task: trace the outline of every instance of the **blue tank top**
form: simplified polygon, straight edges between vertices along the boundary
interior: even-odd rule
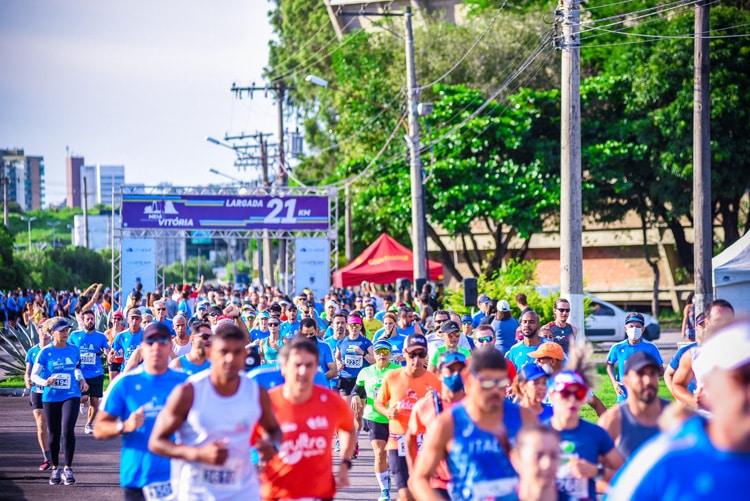
[[[517,500],[516,488],[518,483],[518,477],[510,462],[504,447],[494,435],[477,427],[468,414],[462,401],[453,406],[450,411],[454,422],[454,443],[446,459],[452,482],[450,489],[451,499],[472,501],[478,498],[484,501]],[[515,438],[522,425],[520,410],[518,406],[504,399],[504,408],[503,421],[508,433],[509,447],[515,443]]]
[[[182,371],[189,375],[193,375],[194,374],[210,368],[211,364],[207,358],[203,364],[199,365],[195,364],[188,360],[186,355],[179,356],[179,358],[182,369]]]
[[[558,326],[553,322],[547,324],[552,334],[553,341],[560,345],[563,349],[564,353],[567,354],[569,349],[570,342],[573,336],[573,329],[571,325],[567,324],[562,328]]]

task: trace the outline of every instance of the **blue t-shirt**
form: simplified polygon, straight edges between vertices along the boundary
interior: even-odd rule
[[[507,352],[516,342],[516,332],[519,325],[518,321],[515,318],[511,317],[502,321],[494,320],[490,323],[495,332],[495,345],[497,349],[503,353]]]
[[[406,337],[414,333],[414,324],[413,324],[408,327],[404,329],[398,326],[397,325],[397,330],[398,334],[400,334]]]
[[[107,338],[103,333],[96,331],[89,334],[82,330],[78,330],[71,333],[67,342],[79,348],[81,363],[81,371],[85,379],[95,378],[103,375],[103,371],[101,355],[103,351],[109,350],[109,343]]]
[[[300,322],[295,320],[294,322],[282,322],[280,326],[280,333],[281,337],[287,338],[291,338],[295,336],[299,333],[300,329]]]
[[[249,332],[251,341],[255,341],[260,339],[264,339],[270,336],[270,331],[266,330],[267,331],[263,331],[259,329],[254,329]]]
[[[140,488],[155,482],[162,482],[170,479],[170,459],[148,452],[148,442],[157,416],[166,403],[168,397],[174,388],[186,380],[188,374],[170,369],[160,375],[148,374],[142,365],[130,371],[120,375],[109,387],[102,405],[103,411],[124,421],[140,407],[144,408],[145,419],[143,425],[132,432],[122,435],[122,447],[120,465],[120,486],[125,487]]]
[[[209,359],[206,359],[202,365],[198,365],[190,361],[187,357],[187,355],[181,355],[178,359],[180,360],[181,371],[188,375],[192,375],[196,373],[201,372],[210,368],[211,367],[211,363]],[[176,370],[180,370],[180,369],[173,369]]]
[[[49,344],[40,350],[35,363],[40,365],[42,369],[38,376],[45,380],[54,375],[57,380],[50,386],[44,386],[42,398],[42,402],[58,402],[81,396],[80,386],[75,376],[75,369],[80,365],[80,353],[77,347],[70,345],[58,349],[53,344]]]
[[[163,325],[168,328],[172,336],[176,336],[176,333],[173,326],[173,322],[171,319],[167,319],[167,320],[159,322],[157,321],[153,321],[152,323]]]
[[[30,364],[33,368],[33,366],[36,361],[39,351],[40,353],[41,348],[39,344],[37,344],[30,348],[27,353],[25,359],[25,363]],[[37,393],[43,393],[43,388],[33,383],[30,391]]]
[[[663,365],[663,360],[657,347],[652,343],[642,338],[639,342],[633,345],[627,340],[614,344],[610,350],[607,359],[607,363],[613,365],[617,365],[617,381],[624,382],[625,370],[625,362],[631,354],[642,351],[650,355],[661,365]],[[618,395],[617,401],[622,402],[626,399],[627,393],[626,389],[623,385],[624,395]]]
[[[612,481],[612,486],[605,499],[609,501],[641,500],[646,501],[713,501],[745,498],[748,488],[747,476],[750,471],[750,453],[731,452],[716,449],[706,433],[706,421],[700,417],[692,417],[674,434],[661,434],[642,446],[620,469]]]
[[[391,353],[391,361],[394,363],[399,363],[395,361],[395,356],[399,355],[402,356],[403,354],[403,348],[406,338],[407,337],[400,334],[396,334],[390,338],[384,339],[391,344],[392,348]],[[378,330],[373,338],[373,343],[374,343],[383,337],[384,329]],[[407,363],[404,361],[399,364],[403,366]]]
[[[506,359],[512,362],[517,369],[519,369],[527,363],[535,363],[535,359],[529,357],[529,353],[536,351],[540,345],[530,346],[525,345],[523,339],[511,347],[504,355]],[[541,339],[542,343],[549,342],[547,339],[542,337]]]
[[[687,352],[698,345],[695,341],[678,349],[668,365],[675,371],[678,369],[680,361],[683,355]],[[696,389],[696,382],[694,377],[688,385],[688,389],[692,394]]]
[[[123,366],[124,368],[133,352],[142,342],[143,329],[139,330],[135,335],[129,329],[119,333],[113,340],[112,347],[115,351],[121,350],[124,357]]]
[[[340,378],[349,378],[356,379],[361,369],[370,365],[370,364],[365,358],[369,348],[372,346],[372,342],[363,335],[359,335],[356,339],[351,339],[348,335],[337,343],[337,350],[340,354],[340,359],[344,366],[339,372]],[[359,347],[362,350],[363,354],[356,352],[355,347]]]
[[[472,318],[472,327],[474,328],[478,327],[481,323],[481,322],[486,316],[485,312],[480,311],[479,312],[475,314]]]
[[[278,365],[272,364],[263,364],[253,369],[247,373],[247,377],[256,381],[259,385],[268,390],[280,385],[284,384],[285,380]],[[329,388],[329,383],[324,373],[319,370],[314,375],[313,384]]]
[[[320,357],[319,360],[319,367],[321,371],[325,374],[329,370],[328,363],[334,363],[335,361],[331,347],[327,343],[316,336],[316,340],[318,347]]]
[[[599,457],[608,454],[615,446],[613,440],[605,430],[597,425],[580,419],[578,426],[573,429],[559,430],[561,438],[560,446],[561,450],[560,463],[557,474],[557,489],[571,498],[581,498],[596,499],[595,479],[580,479],[573,476],[567,463],[572,459],[583,459],[595,465],[600,462]]]

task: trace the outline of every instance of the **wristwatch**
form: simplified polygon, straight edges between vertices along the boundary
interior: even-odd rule
[[[349,459],[342,459],[340,463],[342,465],[346,465],[349,470],[351,470],[352,466],[352,461]]]
[[[124,428],[124,422],[122,421],[118,421],[116,425],[116,427],[118,434],[123,434]]]

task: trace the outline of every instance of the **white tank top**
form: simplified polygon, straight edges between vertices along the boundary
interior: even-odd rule
[[[177,493],[177,500],[203,501],[233,499],[260,500],[259,485],[255,468],[250,459],[250,438],[261,415],[259,388],[256,382],[246,377],[244,372],[240,372],[240,382],[237,392],[231,396],[220,396],[210,381],[210,371],[203,371],[188,378],[194,389],[193,403],[185,422],[177,432],[177,443],[200,446],[216,441],[227,440],[228,457],[224,465],[218,466],[180,460],[172,460],[173,491]]]

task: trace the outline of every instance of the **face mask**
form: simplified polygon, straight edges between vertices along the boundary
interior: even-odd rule
[[[445,376],[443,379],[443,384],[452,392],[456,392],[464,389],[464,385],[460,373],[456,373],[449,376]]]
[[[550,364],[542,364],[541,367],[547,375],[551,375],[552,374],[554,370]]]
[[[642,335],[642,329],[638,327],[630,326],[626,328],[626,333],[628,338],[633,341],[636,341],[640,339]]]

